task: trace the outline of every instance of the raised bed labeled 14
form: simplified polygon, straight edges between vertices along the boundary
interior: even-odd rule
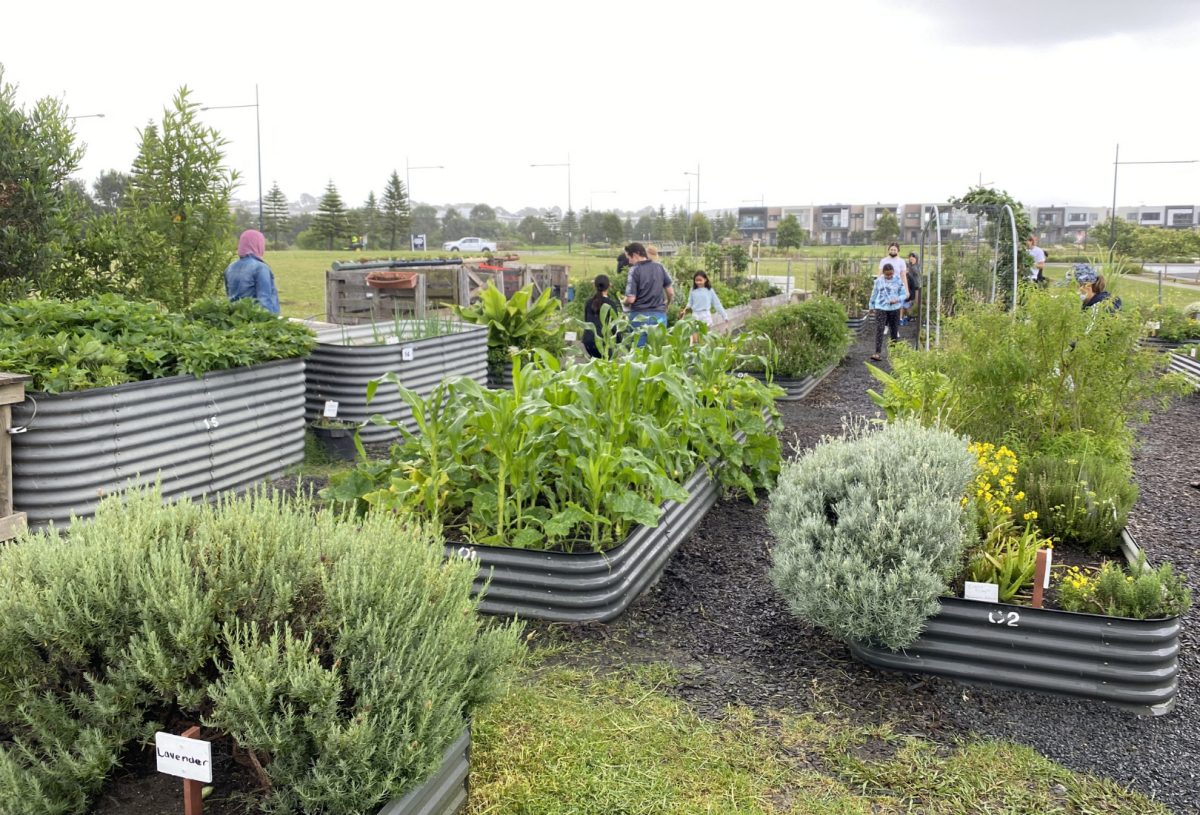
[[[486,327],[445,320],[405,320],[334,328],[317,331],[317,344],[310,357],[306,375],[306,401],[308,418],[315,419],[323,415],[326,402],[335,400],[339,405],[337,419],[360,426],[360,436],[364,442],[388,442],[399,436],[392,427],[368,423],[369,416],[377,413],[400,422],[410,431],[416,431],[410,409],[394,388],[380,389],[368,408],[366,397],[367,383],[389,372],[395,373],[405,387],[426,398],[443,378],[454,376],[467,377],[483,384],[487,377],[487,331]]]
[[[222,491],[243,489],[281,474],[288,467],[304,459],[304,361],[297,359],[211,372],[200,377],[178,376],[57,394],[30,393],[24,403],[14,406],[12,444],[14,505],[27,514],[30,527],[65,526],[72,516],[90,517],[103,496],[135,484],[160,482],[164,498],[197,497]]]
[[[1107,703],[1144,715],[1159,716],[1172,710],[1178,689],[1180,617],[1140,620],[949,597],[943,597],[937,614],[927,621],[917,641],[897,652],[850,642],[849,648],[856,658],[876,668],[946,676],[963,682],[1005,686],[1085,698]],[[1136,563],[1136,547],[1125,532],[1122,549],[1127,560]]]

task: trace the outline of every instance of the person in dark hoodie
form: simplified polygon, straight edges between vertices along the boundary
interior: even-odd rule
[[[611,283],[607,275],[600,274],[594,280],[595,294],[585,302],[584,318],[590,327],[584,331],[583,344],[588,354],[595,359],[603,356],[601,349],[597,344],[597,337],[608,337],[609,344],[618,339],[616,334],[612,329],[612,322],[622,318],[621,304],[610,293]],[[609,332],[606,336],[604,331],[606,320],[609,326]],[[603,308],[607,305],[611,309],[611,313],[606,314]],[[612,347],[607,347],[608,356],[612,356]]]

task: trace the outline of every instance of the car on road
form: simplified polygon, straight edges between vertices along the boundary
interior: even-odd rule
[[[443,243],[443,251],[471,253],[496,252],[497,246],[494,241],[489,241],[476,237],[464,237],[457,240]]]

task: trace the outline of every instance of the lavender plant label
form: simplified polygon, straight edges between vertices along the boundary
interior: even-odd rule
[[[155,737],[157,768],[158,772],[188,779],[208,783],[212,782],[211,742],[207,741],[179,736],[162,732],[156,732]]]

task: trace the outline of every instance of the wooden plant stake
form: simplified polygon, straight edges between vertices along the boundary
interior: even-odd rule
[[[1044,587],[1047,581],[1049,565],[1049,552],[1045,549],[1039,549],[1036,554],[1034,581],[1033,580],[1032,608],[1043,608],[1043,597]]]
[[[203,782],[184,778],[183,783],[184,807],[184,815],[203,815]],[[192,726],[180,734],[186,738],[199,738],[201,730],[200,726]]]

